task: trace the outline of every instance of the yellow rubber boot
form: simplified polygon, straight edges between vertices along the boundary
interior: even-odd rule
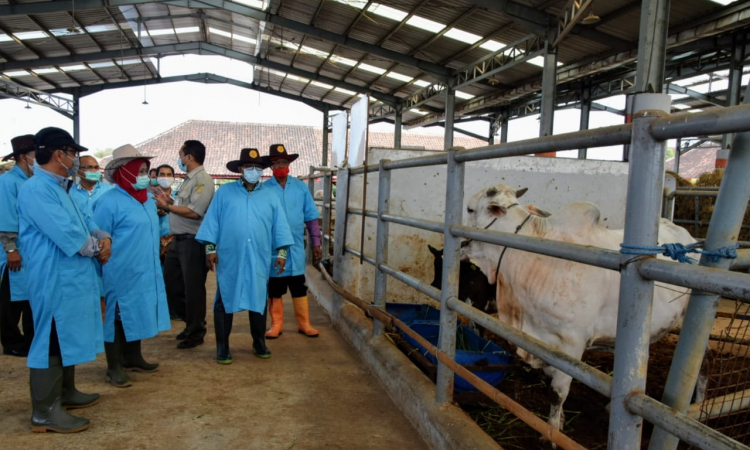
[[[272,324],[270,330],[266,332],[265,337],[268,339],[277,339],[282,333],[284,315],[283,310],[282,298],[272,298],[268,300],[270,303],[269,308]]]
[[[319,331],[310,326],[309,317],[308,300],[307,296],[294,298],[293,299],[294,308],[295,312],[295,316],[298,322],[299,329],[299,333],[306,335],[308,337],[318,337]]]

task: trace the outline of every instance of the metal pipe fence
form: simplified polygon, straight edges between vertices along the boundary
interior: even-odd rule
[[[642,419],[646,418],[669,436],[703,449],[749,449],[741,444],[703,425],[686,415],[688,405],[667,406],[645,395],[645,378],[648,355],[650,316],[654,282],[658,281],[694,289],[689,309],[706,301],[705,297],[721,295],[750,302],[750,275],[728,272],[729,262],[710,263],[704,255],[700,267],[623,254],[615,251],[470,227],[462,225],[465,162],[545,152],[630,144],[630,167],[624,243],[632,245],[656,245],[664,169],[665,140],[687,135],[750,132],[750,106],[745,105],[671,117],[662,111],[669,106],[669,97],[662,94],[639,94],[638,104],[654,105],[634,115],[634,123],[489,146],[468,150],[454,148],[445,153],[395,161],[382,160],[378,165],[339,170],[339,193],[336,207],[339,223],[335,230],[335,261],[334,282],[342,284],[341,265],[346,252],[372,265],[376,268],[375,308],[384,308],[388,275],[440,302],[440,332],[436,353],[443,356],[438,359],[436,398],[439,403],[452,401],[455,364],[456,317],[459,313],[611,399],[609,449],[640,449]],[[621,272],[621,279],[614,378],[609,376],[562,352],[458,300],[460,244],[463,238],[499,245]],[[445,218],[444,223],[390,214],[390,171],[447,164]],[[442,286],[439,290],[416,278],[388,266],[388,223],[393,223],[444,234]],[[719,225],[711,224],[722,237],[706,243],[706,250],[714,250],[731,244],[729,229],[739,228],[741,217],[726,212],[743,198],[746,205],[750,194],[742,185],[744,164],[740,161],[736,170],[725,175],[714,216]],[[372,257],[346,245],[346,219],[350,214],[377,220],[376,255]],[[348,207],[350,177],[366,172],[379,174],[378,211],[371,211]],[[678,368],[705,350],[708,336],[698,335],[682,345],[693,356],[675,355],[674,363]],[[737,134],[732,154],[740,153],[750,160],[750,139],[746,144],[742,134]],[[715,306],[708,306],[695,315],[705,323],[712,323]],[[684,325],[682,335],[691,335],[696,319]],[[374,326],[375,335],[383,332],[383,323]],[[669,378],[678,379],[681,372],[673,370]],[[682,385],[684,393],[692,392],[692,386]]]

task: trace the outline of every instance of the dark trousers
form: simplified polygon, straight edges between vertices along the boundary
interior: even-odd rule
[[[182,273],[178,259],[173,259],[172,263],[177,265],[170,270],[167,269],[167,257],[171,248],[172,250],[176,242],[172,241],[170,244],[162,262],[162,267],[167,298],[169,314],[171,318],[186,321],[186,309],[185,288]]]
[[[226,359],[232,357],[229,348],[229,337],[231,333],[233,322],[233,313],[226,313],[220,292],[217,292],[217,297],[214,306],[214,322],[216,334],[217,350],[217,359]],[[264,308],[264,314],[249,311],[249,319],[251,335],[253,342],[253,347],[263,353],[265,349],[265,338],[267,315],[267,308]]]
[[[205,260],[205,246],[193,238],[180,240],[176,239],[171,243],[164,262],[164,275],[168,299],[179,299],[181,295],[184,295],[185,316],[187,337],[197,340],[202,340],[206,333],[206,291],[205,284],[208,270]]]
[[[24,352],[28,352],[34,335],[33,318],[29,300],[11,302],[9,271],[7,265],[2,276],[2,282],[0,288],[0,343],[5,352],[15,351]],[[18,325],[22,318],[23,335]]]

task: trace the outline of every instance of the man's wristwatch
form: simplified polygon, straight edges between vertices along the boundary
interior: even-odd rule
[[[162,208],[162,210],[168,213],[170,212],[170,204],[166,203],[168,204],[165,204]]]

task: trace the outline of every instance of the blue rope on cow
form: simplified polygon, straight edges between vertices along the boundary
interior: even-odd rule
[[[621,248],[620,253],[624,254],[645,256],[662,254],[682,263],[694,264],[697,261],[689,257],[687,253],[695,253],[707,256],[711,262],[717,262],[719,258],[736,259],[737,255],[736,251],[740,246],[737,244],[712,251],[699,250],[704,246],[705,241],[700,241],[692,244],[686,245],[679,243],[669,243],[658,246],[645,246],[620,244]]]

